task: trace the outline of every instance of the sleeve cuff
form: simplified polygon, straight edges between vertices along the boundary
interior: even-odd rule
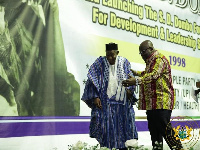
[[[135,75],[136,81],[136,86],[141,84],[141,82],[142,82],[140,77],[136,76]]]

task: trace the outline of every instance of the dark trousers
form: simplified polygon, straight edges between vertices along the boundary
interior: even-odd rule
[[[174,149],[179,150],[182,148],[182,144],[181,144],[180,140],[176,140],[175,136],[174,138],[174,134],[175,134],[170,122],[171,115],[172,111],[170,110],[162,109],[158,109],[156,110],[147,110],[146,115],[147,113],[148,127],[150,132],[152,143],[153,149],[157,149],[158,145],[155,143],[160,143],[162,148],[163,148],[163,138],[164,138],[171,150]],[[176,148],[173,147],[176,146]]]

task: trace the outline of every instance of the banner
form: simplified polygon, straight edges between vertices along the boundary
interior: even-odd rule
[[[80,96],[82,95],[84,88],[85,81],[87,80],[87,73],[90,66],[98,56],[105,56],[105,44],[112,42],[117,43],[119,48],[119,55],[127,58],[131,63],[133,70],[144,70],[145,66],[144,62],[139,54],[139,46],[142,41],[147,40],[151,40],[158,51],[165,55],[168,59],[172,69],[172,74],[174,89],[175,87],[176,101],[175,108],[172,115],[175,116],[200,116],[200,111],[199,104],[192,98],[191,93],[192,88],[196,87],[196,83],[200,78],[200,36],[199,1],[181,0],[150,0],[146,1],[136,0],[76,0],[66,1],[58,0],[59,12],[59,16],[65,51],[67,66],[68,71],[73,74],[80,86]],[[80,101],[80,116],[90,116],[90,108],[88,108],[84,102]],[[137,106],[134,106],[136,113],[136,117],[141,116],[146,116],[145,111],[137,109]],[[138,86],[135,92],[138,98]]]
[[[74,75],[68,72],[66,63],[62,35],[59,22],[57,2],[52,0],[4,0],[0,2],[0,57],[0,104],[0,116],[68,116],[66,115],[74,116],[79,115],[80,99],[80,87],[74,77]]]
[[[200,80],[200,24],[199,13],[200,15],[199,1],[181,0],[150,0],[146,1],[134,0],[29,0],[4,0],[0,2],[0,51],[1,55],[0,60],[1,75],[0,82],[0,116],[90,116],[91,111],[81,99],[87,77],[87,73],[90,66],[98,56],[105,56],[105,44],[112,42],[118,43],[119,55],[127,58],[131,63],[132,69],[137,70],[144,70],[145,64],[140,55],[138,47],[143,40],[151,40],[157,50],[167,57],[171,65],[173,82],[176,96],[176,103],[172,116],[200,116],[200,106],[192,97],[192,88],[196,88],[196,82]],[[136,117],[146,116],[145,111],[139,110],[134,106],[136,113]],[[135,91],[138,98],[138,86]],[[200,98],[200,94],[196,97]]]

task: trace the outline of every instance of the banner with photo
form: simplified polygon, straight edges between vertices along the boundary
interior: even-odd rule
[[[72,74],[67,71],[67,67],[63,43],[58,14],[58,8],[57,1],[51,0],[1,0],[0,3],[0,61],[0,108],[0,116],[68,116],[79,115],[80,99],[80,87],[73,74]]]
[[[138,48],[140,43],[145,40],[151,40],[157,50],[165,55],[171,64],[173,81],[176,97],[176,104],[172,116],[200,116],[200,105],[192,98],[192,89],[196,87],[196,82],[200,80],[200,16],[200,6],[199,1],[181,0],[150,0],[146,1],[136,0],[34,0],[4,0],[0,2],[0,49],[1,55],[0,60],[1,74],[0,86],[1,90],[0,97],[0,116],[90,116],[91,111],[81,99],[87,77],[87,73],[90,66],[98,56],[105,56],[105,44],[113,42],[118,44],[119,51],[119,55],[127,58],[131,63],[132,69],[137,70],[144,70],[145,64],[140,55]],[[135,105],[136,116],[146,116],[145,111],[138,110]],[[138,98],[138,86],[135,91]],[[196,97],[200,98],[200,94]]]

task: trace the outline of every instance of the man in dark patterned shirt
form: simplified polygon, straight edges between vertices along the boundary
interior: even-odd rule
[[[133,74],[137,77],[131,77],[128,79],[123,81],[122,83],[124,86],[139,85],[140,90],[139,93],[139,98],[138,109],[143,110],[147,110],[146,113],[147,114],[148,126],[151,135],[152,145],[154,150],[163,148],[163,136],[171,149],[181,149],[182,147],[180,140],[176,140],[170,121],[172,110],[174,108],[175,100],[174,89],[172,84],[171,69],[170,65],[166,57],[154,49],[152,41],[146,40],[141,43],[139,47],[139,52],[144,61],[145,61],[146,65],[145,71],[139,72],[141,71],[136,71],[132,70]]]

